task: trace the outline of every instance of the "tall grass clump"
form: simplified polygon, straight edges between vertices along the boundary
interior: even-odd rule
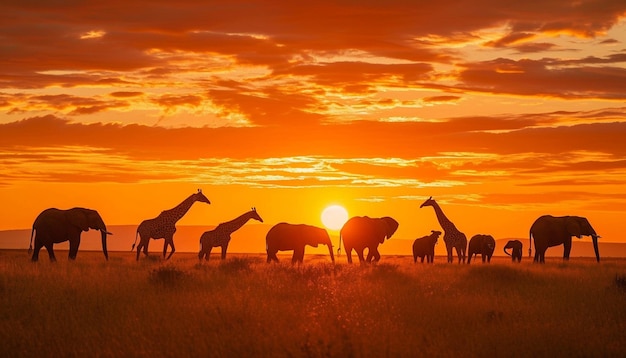
[[[187,272],[173,265],[163,265],[149,271],[149,281],[153,284],[165,287],[177,287],[187,280],[189,275]]]
[[[233,274],[241,272],[249,272],[252,270],[252,266],[254,262],[254,260],[250,258],[242,257],[233,257],[228,260],[222,260],[218,266],[220,271],[225,274]]]

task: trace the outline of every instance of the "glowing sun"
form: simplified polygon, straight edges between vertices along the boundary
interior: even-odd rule
[[[348,214],[347,210],[343,207],[339,205],[332,205],[325,208],[322,213],[321,216],[322,223],[329,229],[334,230],[338,230],[342,228],[342,227],[348,219]]]

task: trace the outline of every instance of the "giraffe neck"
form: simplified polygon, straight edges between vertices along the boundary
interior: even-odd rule
[[[254,216],[254,212],[253,211],[249,211],[230,221],[223,223],[219,225],[222,229],[229,234],[230,234],[242,227],[242,226]]]
[[[435,211],[438,221],[440,225],[444,231],[455,231],[457,230],[455,226],[445,215],[439,205],[435,202],[434,201],[432,206]]]
[[[161,215],[167,219],[170,223],[175,223],[181,219],[187,212],[191,207],[196,200],[195,194],[193,194],[187,198],[177,206],[171,209],[164,211]]]

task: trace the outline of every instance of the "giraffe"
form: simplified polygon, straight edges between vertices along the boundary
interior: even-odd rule
[[[446,246],[448,258],[448,263],[453,262],[453,248],[456,250],[460,264],[462,260],[465,263],[466,254],[467,240],[466,235],[458,230],[455,226],[445,215],[440,207],[432,197],[431,197],[419,206],[421,207],[428,206],[432,206],[435,211],[438,221],[444,231],[444,235],[443,239]]]
[[[211,251],[213,247],[221,246],[221,260],[225,259],[229,242],[231,239],[231,234],[239,229],[251,219],[263,222],[263,219],[258,214],[254,206],[251,210],[230,221],[219,224],[215,229],[202,233],[200,240],[200,250],[198,256],[200,260],[204,257],[208,262]]]
[[[148,245],[150,238],[157,239],[165,239],[163,253],[164,259],[167,252],[168,245],[171,246],[171,251],[167,259],[171,257],[175,251],[175,247],[173,241],[173,236],[176,231],[176,224],[187,212],[196,201],[202,202],[210,204],[209,200],[202,192],[199,188],[198,192],[191,195],[174,208],[162,212],[156,218],[144,220],[137,228],[135,242],[132,246],[131,251],[134,250],[138,235],[140,237],[140,241],[137,247],[137,254],[136,259],[139,260],[140,253],[143,249],[144,254],[148,257]]]

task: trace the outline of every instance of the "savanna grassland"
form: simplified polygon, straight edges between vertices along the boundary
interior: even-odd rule
[[[548,259],[545,265],[532,264],[526,257],[520,265],[503,258],[494,258],[491,264],[473,263],[469,265],[447,264],[444,257],[436,257],[434,265],[416,264],[407,256],[384,256],[379,264],[370,266],[348,265],[342,255],[335,266],[324,256],[307,256],[303,265],[292,266],[284,255],[280,264],[266,264],[262,255],[229,255],[224,262],[213,255],[208,263],[198,264],[196,254],[177,253],[167,262],[155,256],[135,262],[133,253],[112,252],[107,263],[100,252],[79,252],[76,262],[68,262],[64,251],[57,254],[58,262],[50,263],[44,252],[38,263],[31,263],[25,251],[0,250],[0,335],[2,355],[8,357],[55,356],[168,356],[229,357],[242,356],[312,357],[333,356],[342,357],[491,356],[622,356],[626,350],[626,259],[607,259],[598,264],[592,259],[574,258],[565,263],[558,259]]]

